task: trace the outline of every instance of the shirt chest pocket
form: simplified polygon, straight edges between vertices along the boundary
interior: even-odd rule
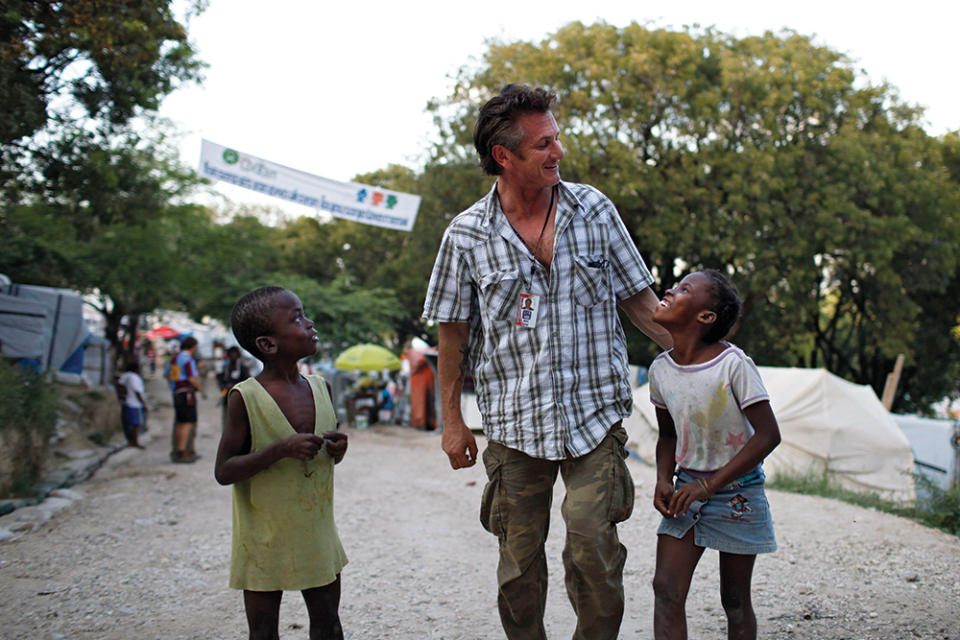
[[[519,270],[500,270],[483,275],[478,282],[480,300],[482,315],[487,319],[500,321],[515,320],[516,314],[516,307],[522,283]]]
[[[577,255],[574,262],[574,298],[579,305],[585,307],[592,307],[610,298],[611,293],[608,260],[601,255]]]

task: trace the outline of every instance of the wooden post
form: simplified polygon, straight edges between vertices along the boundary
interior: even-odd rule
[[[898,354],[893,371],[887,376],[881,400],[883,405],[887,411],[891,410],[895,395],[899,382],[905,358],[903,354]]]

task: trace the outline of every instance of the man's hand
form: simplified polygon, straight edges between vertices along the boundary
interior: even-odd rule
[[[334,431],[327,431],[322,434],[323,438],[326,442],[326,452],[333,459],[335,464],[340,462],[343,458],[348,448],[348,437],[345,433]]]
[[[461,421],[454,423],[444,423],[441,442],[443,451],[447,454],[452,468],[457,469],[471,467],[476,463],[478,450],[476,440],[469,428]]]

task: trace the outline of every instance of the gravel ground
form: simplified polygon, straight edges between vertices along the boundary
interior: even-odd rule
[[[56,514],[44,524],[0,544],[0,638],[42,640],[59,638],[113,640],[168,638],[210,639],[247,637],[241,596],[227,588],[231,519],[230,489],[216,485],[212,472],[219,431],[219,410],[210,398],[201,407],[198,449],[203,457],[194,465],[173,465],[168,460],[170,406],[161,404],[151,415],[151,440],[144,451],[126,449],[111,457],[93,478],[64,494]],[[502,639],[495,603],[496,539],[480,528],[477,511],[485,477],[480,466],[454,473],[439,449],[439,435],[381,424],[366,430],[350,430],[350,450],[336,472],[337,524],[351,563],[344,569],[341,617],[348,639]],[[759,557],[753,584],[761,638],[874,639],[960,639],[960,540],[896,517],[834,501],[770,491],[780,551]],[[625,573],[627,601],[621,638],[652,638],[652,580],[657,516],[650,503],[655,470],[631,459],[638,492],[636,513],[619,531],[629,553]],[[719,600],[715,552],[707,551],[700,565],[687,603],[691,638],[724,639],[725,623]],[[545,625],[550,638],[570,637],[575,621],[563,589],[560,558],[564,528],[558,510],[563,491],[558,489],[548,550],[551,574]],[[281,612],[281,639],[306,638],[306,612],[298,593],[286,595]],[[0,527],[8,527],[31,516],[31,507],[0,518]],[[163,388],[152,379],[153,398],[164,398]]]

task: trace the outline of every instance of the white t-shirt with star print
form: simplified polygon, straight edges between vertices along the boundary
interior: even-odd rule
[[[682,468],[703,471],[714,471],[730,461],[753,434],[754,430],[742,410],[750,405],[770,399],[758,370],[751,358],[735,345],[723,342],[727,348],[709,362],[692,365],[679,365],[672,358],[669,351],[659,354],[650,367],[648,375],[651,402],[657,407],[668,411],[673,419],[677,435],[676,463]]]

